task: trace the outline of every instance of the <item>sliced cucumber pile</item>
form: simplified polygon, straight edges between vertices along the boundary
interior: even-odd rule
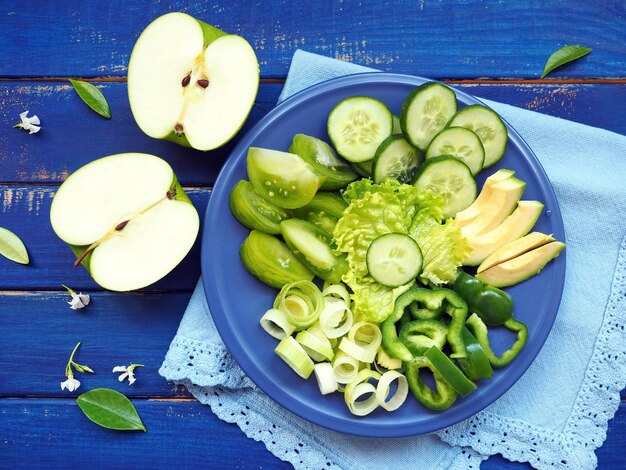
[[[343,100],[333,108],[328,117],[328,134],[337,152],[348,161],[355,162],[361,162],[373,159],[376,151],[381,142],[392,134],[393,122],[392,114],[384,103],[374,98],[365,96],[355,96]]]
[[[463,127],[471,130],[478,135],[484,148],[485,153],[484,168],[489,167],[501,159],[505,152],[508,139],[508,132],[501,118],[492,110],[484,106],[478,105],[473,105],[461,109],[452,119],[449,124],[450,127],[454,126]]]
[[[457,110],[457,99],[453,90],[439,83],[433,82],[428,82],[416,88],[406,99],[403,104],[400,119],[403,133],[411,144],[424,152],[432,140],[440,131],[444,129]]]
[[[419,170],[414,179],[414,185],[420,189],[428,189],[442,195],[445,201],[444,217],[454,217],[456,213],[470,206],[477,196],[477,185],[468,166],[460,160],[451,156],[439,156],[427,160],[420,166]]]
[[[408,235],[400,233],[388,233],[378,237],[369,246],[366,257],[367,268],[370,275],[376,282],[389,287],[397,287],[405,284],[417,278],[421,271],[423,258],[421,251],[416,241]]]
[[[425,157],[427,159],[443,155],[449,155],[459,159],[468,165],[473,175],[477,174],[482,170],[485,157],[485,152],[480,139],[473,131],[462,127],[448,127],[435,136],[428,148]]]
[[[414,147],[408,143],[402,134],[397,134],[390,136],[381,143],[376,152],[372,167],[372,178],[375,183],[380,183],[386,178],[392,178],[396,179],[402,183],[409,183],[423,159],[422,154]]]

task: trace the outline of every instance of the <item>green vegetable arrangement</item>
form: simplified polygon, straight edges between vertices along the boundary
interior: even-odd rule
[[[475,278],[461,269],[476,246],[488,254],[525,234],[510,229],[521,216],[504,223],[524,189],[510,170],[502,170],[490,177],[479,198],[474,175],[502,158],[508,138],[506,128],[495,112],[477,105],[458,110],[455,93],[440,83],[430,83],[415,89],[406,99],[399,119],[381,101],[363,96],[348,98],[335,105],[328,118],[328,132],[332,145],[312,136],[296,134],[288,152],[250,147],[246,164],[250,181],[239,181],[229,195],[232,214],[252,231],[240,247],[241,260],[249,272],[268,285],[280,289],[273,306],[260,318],[263,329],[279,341],[275,351],[304,380],[315,374],[321,393],[343,392],[348,410],[361,417],[380,407],[390,412],[401,406],[410,391],[421,405],[433,410],[445,410],[477,388],[476,381],[492,378],[494,368],[504,367],[518,355],[527,341],[527,328],[513,317],[513,301],[508,294]],[[503,327],[517,333],[517,341],[498,357],[489,343],[488,328]],[[550,238],[536,236],[531,241],[513,246],[495,262],[510,260]],[[434,380],[423,380],[427,370]],[[463,231],[473,236],[470,244]],[[487,210],[501,213],[481,215]]]

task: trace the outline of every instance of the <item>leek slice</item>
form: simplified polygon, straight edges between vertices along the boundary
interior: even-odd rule
[[[402,374],[394,370],[391,370],[384,373],[379,379],[376,391],[376,395],[380,406],[388,411],[393,411],[399,408],[407,398],[409,389],[406,377]],[[387,399],[390,392],[391,385],[395,379],[398,381],[397,388],[393,396],[388,401]]]
[[[382,347],[379,348],[376,359],[376,363],[382,367],[388,370],[393,370],[402,368],[402,361],[398,359],[389,357]]]
[[[334,377],[332,364],[329,362],[322,362],[314,365],[314,371],[318,384],[318,386],[322,395],[326,395],[330,393],[334,392],[338,390],[338,383]]]
[[[292,336],[287,336],[283,338],[275,349],[276,354],[282,359],[300,376],[306,380],[314,370],[314,364],[303,348],[300,345]]]
[[[295,331],[295,327],[290,323],[282,311],[272,308],[267,311],[260,320],[260,324],[265,331],[276,339],[280,340],[287,336],[289,336]]]
[[[333,371],[333,375],[336,381],[340,384],[347,384],[353,381],[357,376],[359,372],[359,362],[353,357],[341,352],[336,354],[332,363]]]
[[[379,400],[377,394],[377,388],[373,384],[369,383],[370,379],[380,380],[381,375],[375,371],[364,369],[357,374],[357,377],[346,386],[344,394],[344,399],[351,413],[357,416],[364,416],[375,410],[379,405]],[[369,396],[363,400],[359,401],[359,399],[369,394]]]
[[[359,322],[352,326],[347,336],[342,339],[339,345],[340,350],[360,361],[368,364],[374,362],[378,350],[382,341],[382,335],[378,326],[372,323],[364,322]],[[359,336],[362,338],[367,338],[369,342],[356,340]]]
[[[343,300],[348,305],[350,301],[350,296],[347,290],[344,285],[340,284],[331,284],[326,286],[325,286],[322,292],[323,297],[338,298]]]
[[[290,323],[294,326],[297,331],[305,329],[317,321],[324,304],[324,300],[320,291],[316,285],[312,282],[307,280],[302,280],[291,283],[284,286],[279,293],[274,302],[274,308],[283,312]]]
[[[319,316],[321,328],[328,339],[334,338],[338,338],[345,335],[349,331],[353,324],[353,316],[352,312],[345,301],[341,299],[335,299],[331,297],[325,297],[325,304]]]
[[[295,338],[309,356],[316,362],[329,361],[333,359],[334,353],[329,340],[325,336],[316,334],[315,330],[311,332],[309,328],[308,330],[299,331]]]

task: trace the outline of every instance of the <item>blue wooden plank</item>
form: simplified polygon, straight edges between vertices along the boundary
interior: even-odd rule
[[[126,83],[103,83],[99,85],[107,99],[112,111],[112,120],[105,120],[92,111],[82,102],[69,83],[41,82],[33,83],[17,82],[0,84],[0,182],[32,182],[53,183],[63,181],[69,174],[88,162],[103,156],[132,151],[150,153],[166,159],[172,166],[182,184],[192,185],[207,184],[214,182],[221,167],[235,144],[236,140],[218,150],[206,153],[182,147],[174,143],[150,138],[143,133],[135,123],[128,103]],[[282,84],[269,84],[262,86],[248,121],[239,135],[243,134],[275,105]],[[33,135],[11,127],[19,121],[19,114],[25,110],[39,116],[42,122],[42,131]]]
[[[12,230],[22,238],[30,255],[30,264],[26,266],[17,264],[0,256],[0,290],[57,290],[62,283],[78,289],[85,289],[91,291],[101,289],[82,267],[72,267],[75,258],[69,247],[56,236],[49,222],[50,205],[57,186],[0,186],[0,214],[2,214],[2,226]],[[200,243],[198,239],[191,251],[179,266],[167,276],[147,289],[151,290],[189,290],[194,287],[200,274]],[[203,220],[210,193],[208,188],[186,189],[188,194]]]
[[[278,459],[266,450],[263,443],[249,439],[234,425],[222,422],[206,407],[196,402],[174,401],[133,400],[135,405],[147,428],[147,433],[121,433],[102,429],[86,420],[73,400],[55,399],[0,399],[0,454],[3,458],[0,466],[14,469],[51,468],[67,467],[68,462],[80,468],[88,465],[90,469],[113,468],[147,468],[156,469],[208,467],[215,470],[230,470],[234,468],[255,469],[288,469],[292,466]],[[626,407],[623,403],[615,417],[610,423],[608,440],[596,452],[600,470],[620,470],[626,467],[626,442],[620,437],[626,430]],[[482,470],[508,470],[531,469],[530,465],[510,462],[496,454],[481,465]]]
[[[12,58],[0,64],[0,76],[121,76],[126,74],[128,59],[136,38],[148,23],[165,12],[182,10],[225,30],[245,36],[257,51],[263,77],[285,77],[293,50],[299,48],[391,71],[421,74],[439,78],[504,77],[538,78],[551,51],[565,44],[581,44],[595,49],[590,56],[555,73],[554,77],[623,77],[626,69],[626,30],[624,20],[626,8],[623,2],[581,2],[577,0],[534,2],[532,8],[525,2],[502,2],[494,0],[455,3],[406,0],[391,2],[368,1],[358,2],[300,2],[244,0],[234,3],[227,0],[200,2],[101,1],[89,0],[82,3],[24,0],[18,3],[3,2],[0,7],[0,57]]]
[[[62,397],[75,396],[89,389],[108,386],[128,395],[144,397],[167,396],[189,396],[184,388],[168,383],[157,373],[189,300],[191,292],[159,294],[155,293],[129,293],[123,294],[91,292],[91,303],[84,310],[72,311],[66,303],[68,295],[62,292],[0,292],[0,329],[3,333],[3,339],[0,343],[0,397],[31,396]],[[76,355],[77,362],[89,365],[96,374],[80,374],[76,377],[82,384],[78,391],[71,393],[60,390],[60,382],[65,380],[64,369],[71,350],[79,340],[83,343]],[[117,375],[111,372],[114,366],[132,363],[145,363],[145,368],[137,369],[137,382],[131,386],[117,381]]]
[[[106,155],[129,151],[148,152],[165,158],[172,166],[184,185],[211,185],[237,139],[222,149],[207,153],[186,149],[169,142],[155,140],[144,135],[135,124],[128,105],[125,83],[99,83],[111,106],[113,114],[111,121],[104,120],[86,107],[69,85],[50,82],[2,82],[0,86],[0,181],[26,183],[60,183],[71,172],[96,158]],[[626,134],[626,85],[560,85],[456,84],[458,88],[476,95]],[[278,83],[262,84],[257,100],[250,117],[240,136],[275,106],[282,84]],[[41,117],[43,130],[35,136],[10,127],[19,120],[17,115],[25,109]]]

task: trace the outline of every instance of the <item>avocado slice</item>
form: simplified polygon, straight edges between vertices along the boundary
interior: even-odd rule
[[[483,206],[479,215],[470,223],[461,227],[462,235],[467,237],[488,232],[500,225],[514,210],[524,191],[526,183],[514,177],[511,177],[502,182],[492,185],[491,196]]]
[[[477,273],[480,273],[493,266],[507,261],[517,257],[525,253],[555,240],[551,234],[549,235],[539,232],[533,232],[517,240],[512,241],[504,245],[493,253],[483,261],[477,269]]]
[[[535,224],[539,217],[544,206],[540,201],[520,201],[514,212],[510,215],[496,228],[486,233],[479,234],[466,237],[467,240],[472,250],[469,256],[462,264],[466,266],[477,266],[495,251],[510,241],[516,240],[527,234]]]
[[[505,262],[496,265],[476,275],[476,277],[484,283],[497,287],[505,287],[514,285],[523,281],[534,275],[538,274],[548,262],[557,257],[566,246],[563,242],[554,241],[527,252],[517,257]]]
[[[455,219],[457,225],[461,227],[470,223],[482,212],[483,207],[490,198],[494,185],[500,183],[513,176],[515,172],[511,170],[502,169],[487,178],[480,193],[474,202],[467,208],[456,214]]]

